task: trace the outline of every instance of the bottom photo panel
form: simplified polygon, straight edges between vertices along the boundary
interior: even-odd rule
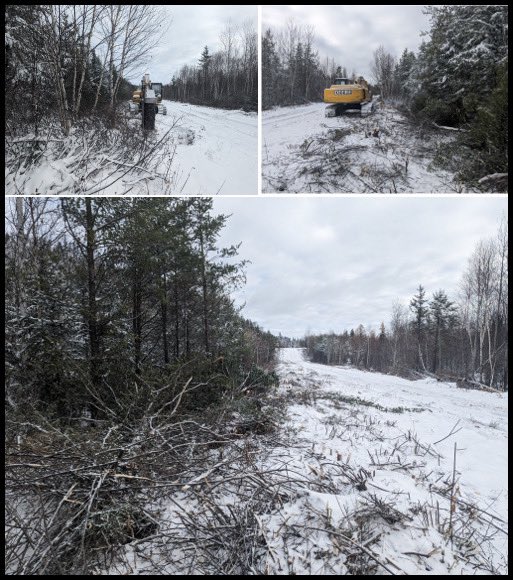
[[[5,266],[6,276],[6,441],[5,550],[7,575],[432,575],[507,574],[508,504],[508,265],[507,196],[480,197],[367,197],[81,198],[9,197],[6,202]]]

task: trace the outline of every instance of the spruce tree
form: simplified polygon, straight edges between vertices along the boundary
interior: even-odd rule
[[[454,303],[449,300],[444,290],[440,290],[432,295],[433,297],[429,304],[430,320],[432,331],[434,335],[433,350],[432,372],[436,373],[443,363],[442,356],[442,352],[444,340],[444,331],[451,327],[454,323],[455,319],[455,308]]]
[[[414,315],[414,327],[417,339],[418,357],[418,363],[421,370],[426,370],[426,362],[424,359],[424,353],[426,344],[425,339],[425,335],[428,322],[429,311],[428,304],[425,294],[425,290],[422,285],[419,285],[416,296],[415,294],[410,302],[410,309]]]

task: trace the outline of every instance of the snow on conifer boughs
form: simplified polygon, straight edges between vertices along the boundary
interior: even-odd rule
[[[97,396],[105,403],[114,404],[119,397],[136,398],[142,395],[135,383],[155,377],[162,383],[162,369],[188,362],[188,372],[193,372],[196,360],[223,361],[222,373],[228,368],[236,374],[249,372],[254,363],[265,368],[273,359],[276,342],[273,336],[243,318],[233,303],[231,291],[244,283],[245,260],[238,260],[238,245],[221,247],[218,238],[229,216],[214,215],[212,198],[180,198],[132,199],[67,197],[59,203],[49,198],[30,198],[17,205],[21,218],[8,221],[6,240],[6,396],[11,408],[20,408],[27,402],[34,408],[46,408],[49,416],[68,417],[83,411],[84,406],[98,404]],[[53,228],[46,227],[52,218]],[[92,414],[98,419],[98,408]]]
[[[447,92],[450,99],[462,94],[478,90],[484,94],[490,92],[494,85],[496,67],[507,60],[508,48],[508,6],[434,6],[427,9],[431,17],[431,39],[425,46],[423,51],[424,69],[422,73],[425,88],[436,93]]]
[[[508,166],[507,150],[508,138],[508,92],[507,88],[508,44],[508,6],[430,6],[425,10],[431,19],[431,29],[416,56],[405,50],[395,70],[395,87],[398,95],[419,119],[440,125],[462,129],[453,142],[442,147],[437,162],[446,169],[457,172],[459,179],[471,184],[479,190],[506,191]],[[501,180],[492,179],[496,174],[501,174]]]

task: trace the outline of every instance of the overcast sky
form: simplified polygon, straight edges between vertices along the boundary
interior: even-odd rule
[[[262,29],[282,27],[292,17],[298,24],[313,25],[315,29],[316,43],[320,56],[332,58],[342,66],[346,66],[350,75],[352,68],[358,74],[371,78],[369,65],[374,51],[381,44],[398,59],[405,48],[416,51],[421,41],[420,32],[429,30],[429,18],[421,13],[424,6],[378,5],[271,5],[262,7]]]
[[[246,303],[243,314],[267,330],[289,336],[302,337],[308,329],[313,333],[350,329],[362,324],[377,329],[382,320],[388,326],[392,304],[396,298],[407,305],[420,282],[430,295],[442,287],[454,298],[468,259],[480,239],[495,236],[502,214],[507,212],[507,199],[487,196],[477,198],[465,196],[455,197],[408,198],[400,196],[379,198],[362,196],[350,198],[333,197],[253,198],[217,198],[214,202],[215,212],[232,214],[220,239],[226,246],[242,241],[239,256],[252,262],[247,268],[247,285],[235,296],[238,304]]]
[[[153,50],[145,71],[135,71],[127,77],[134,83],[139,83],[144,72],[150,72],[152,80],[159,82],[168,83],[173,75],[184,65],[197,64],[205,45],[209,47],[209,52],[215,52],[220,48],[219,37],[227,22],[231,20],[234,25],[242,24],[246,20],[253,20],[256,32],[257,26],[257,5],[172,5],[161,8],[171,22],[161,41]]]

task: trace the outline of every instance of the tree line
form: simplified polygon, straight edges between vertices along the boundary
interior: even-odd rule
[[[63,134],[67,136],[78,120],[85,115],[106,116],[113,125],[118,102],[127,100],[131,96],[132,86],[125,78],[132,72],[139,69],[166,28],[165,14],[159,7],[144,5],[7,5],[6,10],[5,61],[6,79],[6,123],[8,132],[15,135],[21,131],[32,131],[36,139],[46,128],[44,123],[47,118],[57,118]]]
[[[251,375],[252,379],[264,378],[272,366],[277,339],[243,317],[230,298],[230,289],[244,283],[244,260],[237,259],[239,245],[221,247],[217,239],[227,220],[226,215],[214,215],[210,198],[166,199],[64,198],[59,201],[48,199],[20,198],[12,202],[6,235],[6,401],[11,413],[23,413],[29,408],[43,410],[46,416],[72,421],[86,411],[94,418],[115,419],[108,414],[115,408],[123,409],[140,404],[151,384],[153,394],[168,383],[177,382],[181,372],[190,373],[199,384],[204,376],[209,386],[199,387],[191,404],[201,407],[221,396],[225,389]]]
[[[314,28],[310,26],[302,26],[291,20],[285,27],[275,30],[269,28],[264,32],[262,40],[262,106],[264,110],[276,106],[283,106],[301,104],[314,101],[322,101],[324,88],[331,85],[333,80],[337,77],[348,77],[348,69],[329,58],[321,60],[315,45],[315,37]],[[356,76],[354,70],[350,74]]]
[[[383,321],[378,332],[361,326],[339,334],[333,333],[306,336],[302,342],[311,360],[325,364],[338,365],[350,364],[360,368],[408,376],[428,375],[459,381],[470,386],[486,386],[501,390],[508,390],[508,279],[507,264],[508,254],[507,223],[504,219],[495,238],[481,241],[476,247],[461,278],[459,295],[452,300],[442,288],[429,295],[421,284],[407,306],[398,302],[393,305],[391,320],[387,329]]]
[[[433,123],[458,130],[454,143],[441,146],[438,163],[458,172],[461,178],[479,188],[507,191],[508,155],[508,7],[498,5],[468,6],[444,6],[427,6],[425,12],[430,16],[430,30],[416,53],[405,49],[398,60],[381,46],[375,51],[371,65],[373,76],[383,98],[398,102],[416,121]]]
[[[252,21],[248,21],[238,28],[228,21],[220,36],[219,41],[222,49],[212,53],[207,46],[204,47],[196,65],[185,65],[176,73],[165,87],[165,93],[168,98],[188,103],[234,109],[242,108],[247,111],[256,111],[258,107],[258,39],[255,27]]]

